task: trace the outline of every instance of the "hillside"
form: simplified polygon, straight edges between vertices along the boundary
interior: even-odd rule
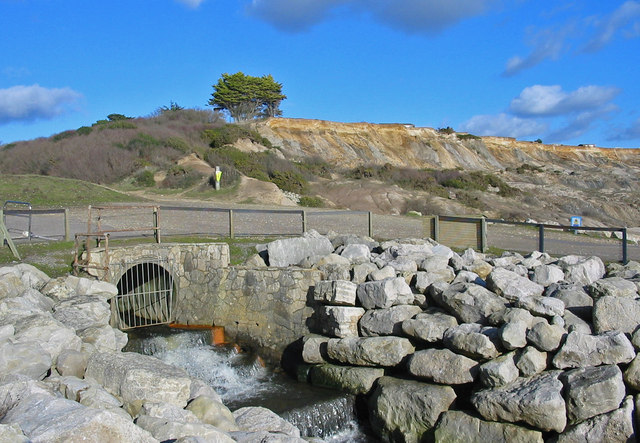
[[[637,225],[640,218],[640,196],[639,192],[640,150],[550,145],[496,137],[483,137],[400,124],[341,123],[313,120],[279,118],[253,122],[245,126],[226,125],[220,115],[209,111],[182,110],[164,112],[145,118],[131,119],[121,116],[58,134],[51,137],[0,146],[0,171],[4,174],[38,174],[79,179],[107,185],[133,195],[152,198],[164,195],[223,203],[234,202],[291,205],[302,195],[301,204],[340,207],[384,213],[404,213],[412,209],[431,214],[482,215],[520,220],[530,219],[566,224],[570,216],[581,215],[589,225]],[[211,177],[215,165],[223,169],[222,191],[214,192]]]

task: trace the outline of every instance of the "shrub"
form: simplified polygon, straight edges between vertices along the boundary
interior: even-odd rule
[[[301,196],[298,203],[300,206],[307,207],[324,207],[325,203],[323,199],[319,197],[313,196]]]
[[[273,171],[269,176],[270,181],[277,185],[280,189],[298,194],[303,194],[307,192],[308,184],[306,180],[299,172],[291,171]]]
[[[438,131],[440,133],[447,134],[451,134],[455,133],[455,130],[449,126],[445,127],[447,128],[438,128],[437,132]]]
[[[314,176],[325,178],[331,178],[331,174],[334,168],[321,158],[321,157],[315,156],[304,160],[298,163],[298,166],[303,170]]]
[[[480,140],[481,138],[481,137],[471,134],[456,134],[456,136],[458,139],[465,140],[470,140],[468,139],[475,140]]]
[[[194,186],[202,177],[199,173],[190,168],[185,167],[180,165],[176,165],[169,170],[165,179],[162,183],[162,187],[169,188],[188,188]]]
[[[83,126],[76,130],[76,133],[79,135],[88,135],[93,131],[93,127]]]
[[[170,137],[164,140],[164,144],[169,147],[175,149],[184,153],[188,153],[192,151],[191,147],[184,139],[177,137]]]
[[[115,120],[117,121],[109,122],[108,124],[101,126],[101,129],[107,128],[108,129],[137,129],[137,127],[135,123],[129,121],[123,120]]]
[[[71,130],[69,130],[54,135],[51,139],[55,142],[71,137],[75,136],[75,131]]]
[[[134,183],[139,186],[150,187],[155,186],[154,174],[151,170],[145,169],[137,174],[134,178]]]
[[[258,133],[238,124],[227,124],[217,128],[205,130],[203,133],[203,138],[208,141],[210,146],[213,148],[218,148],[235,143],[239,138],[247,138],[268,148],[273,148],[272,144]]]

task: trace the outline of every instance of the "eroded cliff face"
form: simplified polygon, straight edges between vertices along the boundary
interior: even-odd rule
[[[550,145],[499,137],[476,137],[466,134],[442,134],[431,128],[416,128],[411,125],[395,124],[341,123],[317,120],[276,118],[258,123],[255,128],[290,159],[318,156],[337,168],[334,180],[315,183],[314,192],[336,206],[387,213],[401,213],[415,206],[411,202],[419,202],[427,213],[476,215],[480,213],[493,217],[522,220],[530,218],[540,221],[567,223],[570,216],[582,215],[586,225],[618,225],[637,226],[640,218],[640,149],[612,149],[583,146]],[[400,167],[477,170],[496,174],[511,186],[523,191],[515,198],[503,198],[489,191],[472,195],[476,202],[472,207],[454,195],[447,199],[378,182],[349,180],[340,175],[340,171],[364,164],[386,164]],[[525,164],[533,168],[517,169]]]
[[[550,145],[498,137],[475,137],[455,134],[442,134],[431,128],[421,128],[399,124],[342,123],[317,120],[276,118],[258,124],[257,130],[275,145],[280,146],[287,156],[294,157],[320,156],[333,165],[386,164],[418,168],[495,170],[519,166],[525,163],[538,166],[554,165],[571,169],[619,165],[640,166],[640,149],[614,149],[580,146]]]

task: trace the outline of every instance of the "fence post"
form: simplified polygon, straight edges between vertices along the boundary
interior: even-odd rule
[[[232,209],[229,209],[229,237],[233,239],[235,236],[234,228],[233,211]]]
[[[487,248],[487,227],[486,218],[482,217],[480,224],[480,249],[482,253],[486,252]]]
[[[437,242],[439,242],[439,232],[440,228],[439,219],[439,215],[435,215],[433,219],[433,240]]]
[[[301,211],[302,221],[302,234],[304,234],[307,230],[307,214],[305,210],[303,210]]]
[[[156,206],[154,206],[153,211],[154,234],[154,238],[157,244],[161,243],[160,231],[159,224],[159,208]]]
[[[371,238],[373,238],[373,216],[371,211],[369,211],[368,214],[368,236]]]
[[[538,225],[539,229],[539,246],[538,248],[539,252],[543,253],[545,252],[544,233],[544,224],[540,224]]]
[[[65,237],[65,241],[70,241],[70,228],[69,213],[69,209],[65,207],[64,212],[64,223]]]
[[[628,260],[627,251],[627,228],[625,227],[623,228],[622,229],[622,262],[623,264],[627,264]]]

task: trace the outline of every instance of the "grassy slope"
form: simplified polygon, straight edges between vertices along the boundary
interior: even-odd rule
[[[28,202],[35,208],[40,207],[50,208],[55,207],[65,207],[117,202],[128,202],[138,200],[125,194],[114,191],[99,185],[73,179],[34,175],[0,175],[0,195],[3,202],[9,200]]]

